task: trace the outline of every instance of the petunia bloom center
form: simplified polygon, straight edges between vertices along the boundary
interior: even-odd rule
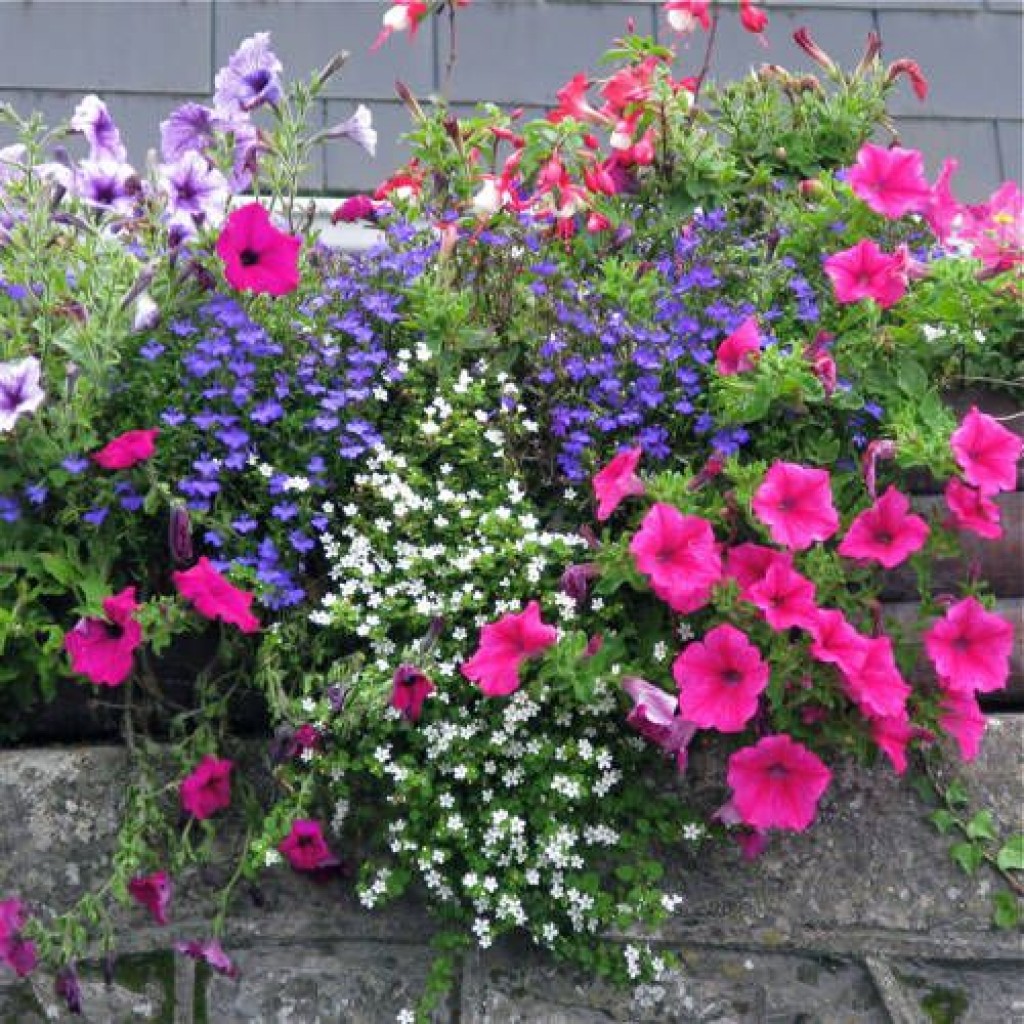
[[[260,262],[260,256],[258,252],[250,248],[246,248],[241,251],[239,255],[239,260],[242,265],[247,267],[255,265]]]
[[[769,777],[779,779],[789,777],[789,769],[787,765],[781,762],[777,762],[766,767],[766,773]]]

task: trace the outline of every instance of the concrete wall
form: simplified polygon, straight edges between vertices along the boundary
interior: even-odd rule
[[[254,31],[269,30],[289,75],[308,74],[342,47],[353,52],[349,67],[333,81],[319,112],[326,125],[344,118],[358,100],[371,105],[382,137],[375,163],[345,143],[321,153],[306,184],[318,191],[363,188],[381,179],[405,155],[397,136],[408,126],[404,111],[394,98],[394,80],[399,77],[420,95],[439,89],[445,76],[447,33],[444,23],[431,23],[415,46],[396,38],[375,55],[367,52],[380,27],[383,0],[137,0],[131,3],[6,0],[0,3],[0,98],[22,111],[41,110],[52,122],[68,116],[81,92],[103,93],[137,160],[158,141],[157,124],[178,102],[209,97],[214,74],[240,40]],[[1022,177],[1022,35],[1024,11],[1021,0],[767,0],[772,19],[767,50],[740,28],[734,12],[726,12],[714,72],[719,75],[740,75],[751,65],[769,60],[795,68],[810,67],[789,37],[802,24],[843,63],[856,62],[870,29],[881,32],[887,58],[914,56],[932,81],[932,95],[920,105],[904,83],[896,95],[895,107],[905,143],[924,148],[933,169],[945,154],[961,158],[960,192],[968,199],[980,198],[1002,179]],[[596,58],[632,17],[639,31],[667,34],[656,3],[639,0],[477,0],[459,16],[458,62],[447,93],[466,105],[485,99],[518,104],[537,111],[553,101],[554,90],[577,70],[595,67]],[[695,69],[701,58],[699,41],[692,42],[689,64]]]

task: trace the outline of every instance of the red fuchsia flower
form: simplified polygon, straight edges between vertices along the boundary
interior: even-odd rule
[[[810,653],[816,660],[837,665],[845,674],[854,675],[860,670],[866,658],[869,639],[858,632],[848,621],[840,610],[819,608],[808,629],[812,637]]]
[[[556,628],[542,623],[538,601],[531,601],[522,613],[505,615],[496,622],[483,627],[477,652],[461,666],[462,675],[477,684],[486,696],[505,696],[517,690],[520,684],[519,667],[524,660],[539,654],[557,642],[558,632]]]
[[[957,744],[963,761],[972,761],[979,755],[986,726],[986,719],[979,707],[976,697],[970,693],[947,692],[943,696],[941,703],[942,714],[939,719],[939,725]]]
[[[396,669],[393,678],[393,688],[389,704],[401,713],[407,720],[415,722],[419,719],[425,699],[435,691],[436,687],[423,672],[414,666],[404,663]]]
[[[192,940],[175,942],[174,949],[178,952],[189,957],[194,960],[206,962],[216,972],[230,978],[238,978],[239,970],[226,953],[217,939],[210,939],[203,941]]]
[[[227,218],[216,243],[216,252],[224,264],[226,278],[233,288],[259,294],[284,295],[296,290],[299,283],[298,257],[301,246],[300,238],[278,230],[272,223],[268,212],[259,202],[253,202],[234,210]]]
[[[874,717],[871,721],[872,739],[889,759],[897,775],[903,775],[907,767],[907,748],[910,742],[917,739],[930,741],[935,738],[928,730],[912,725],[905,712],[899,715]]]
[[[777,560],[767,570],[764,578],[747,589],[745,598],[756,606],[773,629],[782,631],[795,627],[809,629],[816,619],[817,613],[815,585],[789,565]]]
[[[591,84],[585,73],[578,73],[555,94],[560,105],[548,115],[548,120],[556,123],[568,117],[584,122],[594,122],[607,123],[609,118],[591,105],[586,96]]]
[[[874,211],[889,219],[896,219],[910,212],[918,212],[924,208],[932,191],[925,177],[923,158],[919,151],[897,147],[887,148],[866,142],[858,152],[855,164],[849,171],[847,180],[854,193]]]
[[[710,18],[709,14],[710,0],[666,0],[663,7],[669,27],[675,32],[681,34],[690,34],[699,26],[706,31],[710,29]]]
[[[128,891],[131,896],[148,909],[157,923],[165,926],[168,922],[168,909],[172,895],[173,889],[170,877],[164,870],[147,875],[133,877],[128,884]]]
[[[1024,448],[1024,440],[1004,427],[993,418],[973,406],[952,435],[950,443],[956,461],[968,483],[978,488],[983,495],[1015,489],[1016,484],[1016,466]]]
[[[709,631],[702,641],[690,643],[674,661],[672,672],[679,689],[679,704],[681,717],[703,728],[714,728],[722,732],[740,732],[756,713],[760,696],[768,685],[770,670],[757,648],[751,644],[743,632],[728,624],[722,624]]]
[[[86,677],[96,685],[119,686],[132,674],[134,653],[142,641],[142,628],[133,615],[141,606],[135,602],[135,587],[127,587],[118,594],[104,599],[103,604],[106,619],[93,618],[81,619],[75,627],[64,636],[64,646],[70,657],[72,670]]]
[[[104,447],[90,456],[92,460],[104,469],[113,470],[127,469],[152,457],[155,452],[155,439],[161,433],[158,428],[135,430],[126,432],[111,441]]]
[[[593,479],[593,487],[598,500],[597,519],[602,522],[608,519],[622,501],[629,496],[639,496],[645,492],[644,484],[636,474],[636,469],[642,454],[642,448],[638,447],[617,454]]]
[[[891,639],[887,636],[864,638],[863,644],[864,658],[856,668],[840,662],[839,666],[844,678],[846,692],[868,718],[880,717],[904,716],[906,712],[906,702],[911,690],[903,678],[896,663]]]
[[[804,831],[814,819],[819,801],[831,781],[831,772],[817,756],[786,734],[764,737],[756,745],[739,750],[729,758],[726,781],[733,790],[732,802],[742,822],[759,829],[780,828]]]
[[[688,756],[687,748],[699,728],[695,723],[687,721],[678,714],[678,698],[638,677],[626,677],[621,685],[633,702],[633,706],[626,719],[627,723],[636,731],[670,755],[675,757],[678,771],[685,772]]]
[[[207,754],[181,783],[179,793],[182,806],[192,817],[201,820],[207,819],[220,810],[227,808],[231,803],[230,777],[234,762]]]
[[[838,547],[839,554],[852,559],[877,562],[889,570],[901,564],[912,554],[920,550],[925,544],[930,532],[928,525],[920,516],[909,514],[910,500],[891,485],[871,508],[865,510],[856,517]]]
[[[900,300],[905,293],[907,285],[906,260],[902,256],[884,253],[872,239],[863,239],[851,248],[832,255],[825,261],[824,268],[828,277],[832,280],[837,302],[844,304],[855,303],[864,299],[871,299],[883,308],[888,308]]]
[[[23,939],[20,933],[27,920],[26,908],[18,897],[0,901],[0,960],[12,968],[19,977],[25,977],[35,968],[37,961],[37,954],[35,945],[32,941]]]
[[[390,36],[397,32],[408,32],[411,40],[415,39],[421,21],[425,18],[429,11],[429,4],[420,0],[401,0],[389,8],[383,15],[383,28],[371,47],[371,52],[379,49]],[[462,4],[469,0],[459,0]]]
[[[753,0],[740,0],[740,17],[743,28],[750,33],[759,35],[764,32],[768,25],[768,18],[764,11],[754,6]]]
[[[750,588],[764,579],[769,569],[777,563],[792,568],[792,555],[769,547],[748,542],[727,549],[724,571],[725,576],[736,580],[740,590],[740,597],[749,601]]]
[[[997,539],[1002,538],[1003,532],[1000,522],[1001,513],[998,505],[980,491],[965,484],[959,479],[954,477],[949,480],[945,490],[945,499],[952,515],[943,524],[948,528],[971,532],[987,539]]]
[[[677,612],[686,614],[704,606],[710,599],[712,587],[721,579],[721,559],[710,523],[699,517],[684,515],[675,507],[657,502],[648,512],[629,546],[638,571],[648,577],[653,592]]]
[[[761,349],[757,318],[751,315],[745,319],[741,325],[720,344],[716,352],[716,368],[720,375],[733,375],[752,370]]]
[[[906,74],[910,80],[914,92],[917,98],[922,102],[926,100],[929,89],[929,84],[918,63],[912,59],[902,58],[892,63],[887,70],[886,83],[892,84],[901,74]]]
[[[329,849],[318,821],[306,819],[293,820],[289,834],[278,845],[277,849],[288,861],[294,870],[305,872],[315,871],[339,866],[340,862]]]
[[[974,597],[967,597],[954,605],[924,635],[925,650],[935,669],[945,690],[956,693],[991,692],[998,691],[1006,685],[1013,642],[1013,626],[999,615],[987,611]]]
[[[825,541],[835,533],[839,525],[839,518],[832,501],[829,471],[781,461],[777,461],[771,466],[753,498],[752,507],[759,519],[766,525],[773,540],[777,543],[797,551],[805,550],[817,541]]]
[[[236,625],[244,634],[259,631],[260,623],[250,610],[255,595],[233,586],[220,574],[204,555],[190,570],[172,572],[172,579],[180,595],[187,600],[191,601],[199,613],[208,619],[219,619],[226,623]]]

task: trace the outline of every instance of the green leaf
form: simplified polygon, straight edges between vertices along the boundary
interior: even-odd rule
[[[1021,917],[1019,900],[1015,895],[1009,892],[1000,892],[993,895],[993,911],[992,920],[997,927],[1007,929],[1014,928],[1020,923]]]
[[[987,810],[982,810],[973,816],[967,824],[966,833],[970,839],[996,839],[996,833],[991,812]]]
[[[920,364],[912,360],[902,360],[897,370],[897,384],[904,393],[911,397],[923,395],[928,389],[929,383],[928,376]]]
[[[974,843],[962,842],[951,847],[950,852],[953,859],[958,863],[965,873],[972,874],[980,866],[984,859],[984,853],[980,846]]]
[[[954,780],[947,789],[945,798],[948,806],[953,807],[961,807],[965,805],[969,802],[969,796],[963,783],[958,780]]]
[[[997,858],[997,865],[1002,870],[1024,871],[1024,832],[1012,837],[999,851]]]
[[[929,819],[935,827],[940,833],[945,834],[955,824],[956,818],[952,813],[945,809],[939,809],[929,815]]]

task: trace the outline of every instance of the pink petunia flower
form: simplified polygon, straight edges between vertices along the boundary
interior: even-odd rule
[[[977,698],[971,693],[945,692],[941,702],[942,713],[939,719],[939,726],[957,742],[963,761],[973,761],[979,755],[986,726],[986,719],[978,705]]]
[[[743,822],[758,829],[781,828],[803,831],[814,819],[819,801],[831,781],[832,773],[817,756],[786,734],[764,737],[756,745],[739,750],[729,758],[726,781],[733,790],[732,803]]]
[[[629,546],[638,571],[648,577],[654,593],[675,611],[686,614],[703,607],[710,599],[712,587],[721,577],[721,559],[710,523],[699,517],[684,515],[675,507],[657,502],[648,512]]]
[[[751,315],[745,319],[741,325],[720,344],[716,352],[716,370],[723,376],[739,374],[753,369],[761,349],[757,318]]]
[[[775,542],[797,551],[808,549],[814,542],[828,540],[839,527],[839,517],[833,504],[829,471],[778,461],[771,466],[753,498],[752,506],[756,515],[769,529],[770,535]]]
[[[775,561],[768,569],[763,579],[748,588],[744,597],[759,609],[772,629],[782,631],[795,627],[810,629],[817,617],[816,589],[811,581],[782,561]]]
[[[257,201],[235,209],[227,218],[216,243],[216,252],[224,264],[226,278],[234,288],[260,294],[285,295],[295,290],[299,283],[298,261],[301,239],[278,230],[272,223],[266,209]]]
[[[131,675],[134,662],[134,653],[142,641],[142,628],[133,615],[140,607],[135,600],[135,587],[128,587],[117,594],[103,600],[103,608],[108,619],[91,618],[83,619],[64,636],[64,646],[70,657],[72,670],[87,677],[90,681],[99,685],[119,686]]]
[[[813,640],[809,651],[816,660],[837,665],[846,674],[855,675],[861,668],[867,655],[869,640],[857,631],[848,621],[843,613],[839,610],[819,608],[808,628]]]
[[[644,484],[636,474],[636,469],[642,454],[642,449],[638,447],[618,454],[600,471],[593,478],[594,491],[598,500],[597,519],[602,522],[608,519],[625,497],[641,495],[645,492]]]
[[[1011,269],[1024,261],[1024,198],[1015,182],[1007,181],[996,190],[986,203],[965,208],[964,222],[959,231],[959,237],[972,243],[972,255],[983,263],[986,273],[997,274]]]
[[[111,441],[104,447],[90,456],[95,463],[108,470],[117,470],[129,468],[152,457],[155,452],[155,440],[161,432],[158,428],[135,430],[126,432]]]
[[[922,211],[930,196],[931,190],[925,177],[923,158],[919,151],[897,147],[887,148],[866,142],[858,152],[855,164],[849,171],[847,180],[854,193],[876,212],[889,219],[896,219],[908,213]]]
[[[230,776],[234,762],[207,754],[203,756],[200,762],[180,784],[179,793],[182,806],[192,817],[202,820],[209,818],[218,811],[227,808],[231,803]]]
[[[679,697],[680,714],[685,719],[705,728],[714,728],[722,732],[740,732],[756,713],[760,696],[768,685],[770,670],[757,648],[751,644],[743,632],[728,624],[722,624],[709,631],[702,641],[690,643],[674,661],[672,671],[680,692]]]
[[[903,678],[896,663],[891,639],[887,636],[864,638],[863,645],[864,658],[858,666],[839,663],[848,694],[868,718],[900,716],[905,715],[906,702],[911,690]]]
[[[21,932],[27,920],[26,908],[18,897],[0,901],[0,961],[12,968],[19,977],[25,977],[35,968],[37,961],[37,952],[34,942],[21,938]]]
[[[928,199],[921,211],[922,215],[941,244],[946,244],[953,234],[957,223],[963,219],[963,207],[953,194],[949,183],[959,167],[958,160],[946,157],[934,184],[931,188]]]
[[[916,739],[934,740],[933,735],[929,731],[913,725],[905,713],[895,715],[874,717],[871,721],[872,738],[889,759],[897,775],[903,775],[907,768],[907,746]]]
[[[407,720],[415,722],[419,719],[425,699],[436,690],[435,686],[424,673],[413,665],[403,664],[396,669],[393,678],[393,687],[389,705],[400,712]]]
[[[129,881],[127,886],[129,894],[150,911],[155,921],[162,926],[168,923],[168,909],[172,895],[173,889],[170,877],[164,870],[143,876],[135,876]]]
[[[556,628],[542,623],[538,601],[531,601],[521,614],[507,614],[497,621],[483,627],[477,652],[461,666],[462,675],[477,684],[486,696],[505,696],[517,690],[520,684],[519,669],[523,661],[542,652],[557,642],[558,632]]]
[[[675,758],[679,772],[685,771],[688,756],[687,748],[699,728],[695,723],[685,720],[678,712],[678,698],[638,677],[626,677],[621,684],[634,704],[626,719],[627,723],[640,734]]]
[[[838,547],[839,554],[852,559],[877,562],[888,569],[896,567],[924,546],[930,533],[928,525],[920,516],[909,514],[910,500],[891,485],[871,508],[865,510],[856,517]]]
[[[1002,538],[1003,532],[1000,522],[1000,510],[998,505],[980,491],[967,485],[954,476],[949,481],[945,490],[945,498],[951,514],[944,525],[957,530],[972,532],[985,539],[997,539]]]
[[[339,866],[340,862],[330,850],[324,837],[321,825],[316,820],[298,819],[293,822],[289,833],[278,845],[277,849],[286,858],[293,869],[297,871],[311,872]]]
[[[888,308],[900,300],[905,293],[907,285],[907,269],[905,259],[899,255],[885,254],[872,239],[863,239],[853,247],[830,256],[824,263],[825,274],[832,280],[837,302],[844,304],[854,303],[870,298],[883,308]]]
[[[958,693],[989,692],[998,691],[1006,685],[1013,644],[1013,625],[999,615],[989,612],[973,597],[968,597],[949,608],[944,617],[936,622],[924,635],[925,650],[946,690]]]
[[[968,483],[978,488],[983,495],[1012,490],[1016,487],[1017,464],[1024,449],[1024,440],[997,422],[994,418],[973,406],[951,436],[950,445],[956,461]]]
[[[220,574],[204,555],[191,570],[172,572],[172,579],[180,595],[193,603],[198,612],[208,619],[219,619],[224,622],[235,625],[245,634],[259,631],[260,623],[250,610],[254,595],[233,586]]]
[[[211,939],[203,941],[191,940],[175,942],[174,950],[195,960],[205,962],[216,972],[230,978],[238,978],[239,970],[226,953],[217,939]]]
[[[746,542],[727,549],[723,573],[726,577],[735,579],[740,589],[740,597],[749,600],[750,588],[764,579],[769,569],[776,564],[792,567],[794,557],[788,552],[781,551],[762,545]]]

